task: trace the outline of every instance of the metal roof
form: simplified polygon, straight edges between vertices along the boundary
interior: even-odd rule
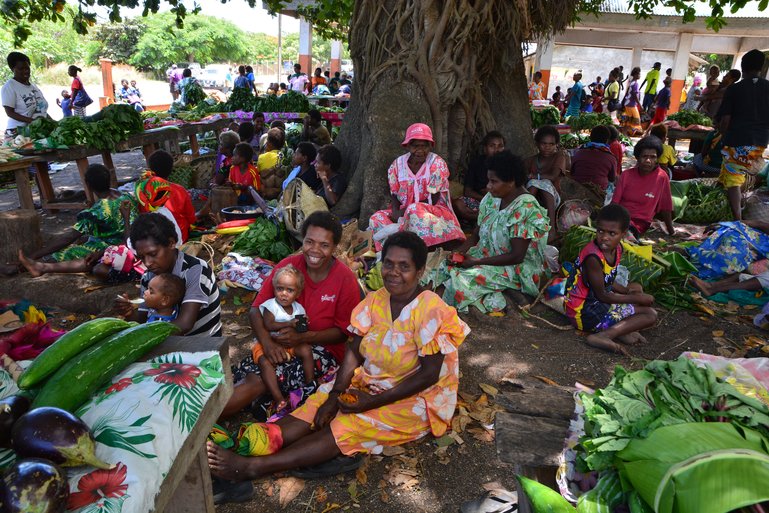
[[[727,18],[765,18],[769,19],[769,9],[762,11],[758,10],[759,2],[754,0],[750,0],[745,6],[733,14],[727,9],[723,16]],[[629,0],[605,0],[599,10],[604,13],[632,14],[634,12],[631,6]],[[657,4],[652,10],[652,14],[658,16],[682,16],[674,8],[661,4]],[[712,13],[712,9],[706,1],[699,0],[694,3],[695,13],[696,17],[707,17]]]

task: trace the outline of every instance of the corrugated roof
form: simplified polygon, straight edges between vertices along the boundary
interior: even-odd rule
[[[759,2],[752,0],[734,14],[726,10],[724,16],[728,18],[769,18],[769,9],[762,11],[759,10]],[[633,13],[629,0],[605,0],[599,10],[604,13],[617,13],[624,14]],[[662,16],[681,16],[673,7],[658,4],[653,9],[653,15]],[[696,1],[694,6],[697,17],[707,17],[713,12],[706,1]]]

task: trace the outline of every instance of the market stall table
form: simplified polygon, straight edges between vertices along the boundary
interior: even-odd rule
[[[34,210],[34,204],[30,182],[29,171],[30,166],[39,161],[35,156],[24,157],[4,163],[0,163],[0,172],[14,172],[19,199],[20,207],[22,209]]]
[[[217,133],[227,127],[233,120],[229,118],[222,118],[213,121],[203,122],[196,122],[186,123],[178,127],[183,137],[187,137],[189,141],[191,153],[194,158],[200,155],[200,150],[197,135],[213,131]]]
[[[674,148],[678,139],[690,140],[689,151],[691,153],[699,153],[702,147],[702,143],[711,131],[702,131],[669,129],[668,134],[668,144]]]

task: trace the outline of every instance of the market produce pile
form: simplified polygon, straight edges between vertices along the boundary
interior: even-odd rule
[[[117,143],[125,140],[128,136],[140,133],[144,130],[143,122],[140,114],[130,105],[120,104],[113,104],[106,107],[93,116],[82,118],[75,116],[67,117],[58,122],[47,118],[38,118],[26,126],[19,129],[20,136],[29,138],[35,145],[45,148],[59,148],[85,145],[100,150],[114,150]]]
[[[696,111],[685,109],[681,110],[666,117],[669,120],[675,121],[683,128],[693,125],[699,125],[708,127],[712,126],[712,121],[708,116]]]
[[[609,125],[614,124],[609,114],[589,112],[580,112],[579,116],[570,116],[566,118],[566,124],[569,125],[572,130],[576,132],[581,131],[590,131],[595,127],[601,125]]]
[[[560,112],[555,106],[535,107],[532,105],[530,108],[530,112],[532,124],[532,128],[536,129],[546,125],[558,125],[560,122]]]
[[[115,318],[102,318],[86,322],[62,336],[39,355],[16,378],[20,393],[0,400],[0,448],[13,450],[15,460],[2,460],[6,467],[0,485],[0,510],[11,512],[62,512],[67,506],[69,487],[66,473],[59,467],[93,466],[100,469],[110,469],[114,466],[98,459],[95,453],[95,440],[89,428],[75,413],[98,390],[129,365],[177,331],[177,327],[169,323],[138,324]],[[18,367],[11,372],[18,373]]]
[[[263,259],[278,262],[292,253],[289,235],[283,223],[274,221],[264,216],[259,216],[234,240],[231,251],[247,256],[257,256]]]

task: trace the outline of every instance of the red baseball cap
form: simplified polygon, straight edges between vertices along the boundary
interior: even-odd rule
[[[402,142],[402,146],[406,146],[413,140],[424,140],[434,144],[431,128],[427,125],[422,123],[415,123],[408,127],[404,141]]]

